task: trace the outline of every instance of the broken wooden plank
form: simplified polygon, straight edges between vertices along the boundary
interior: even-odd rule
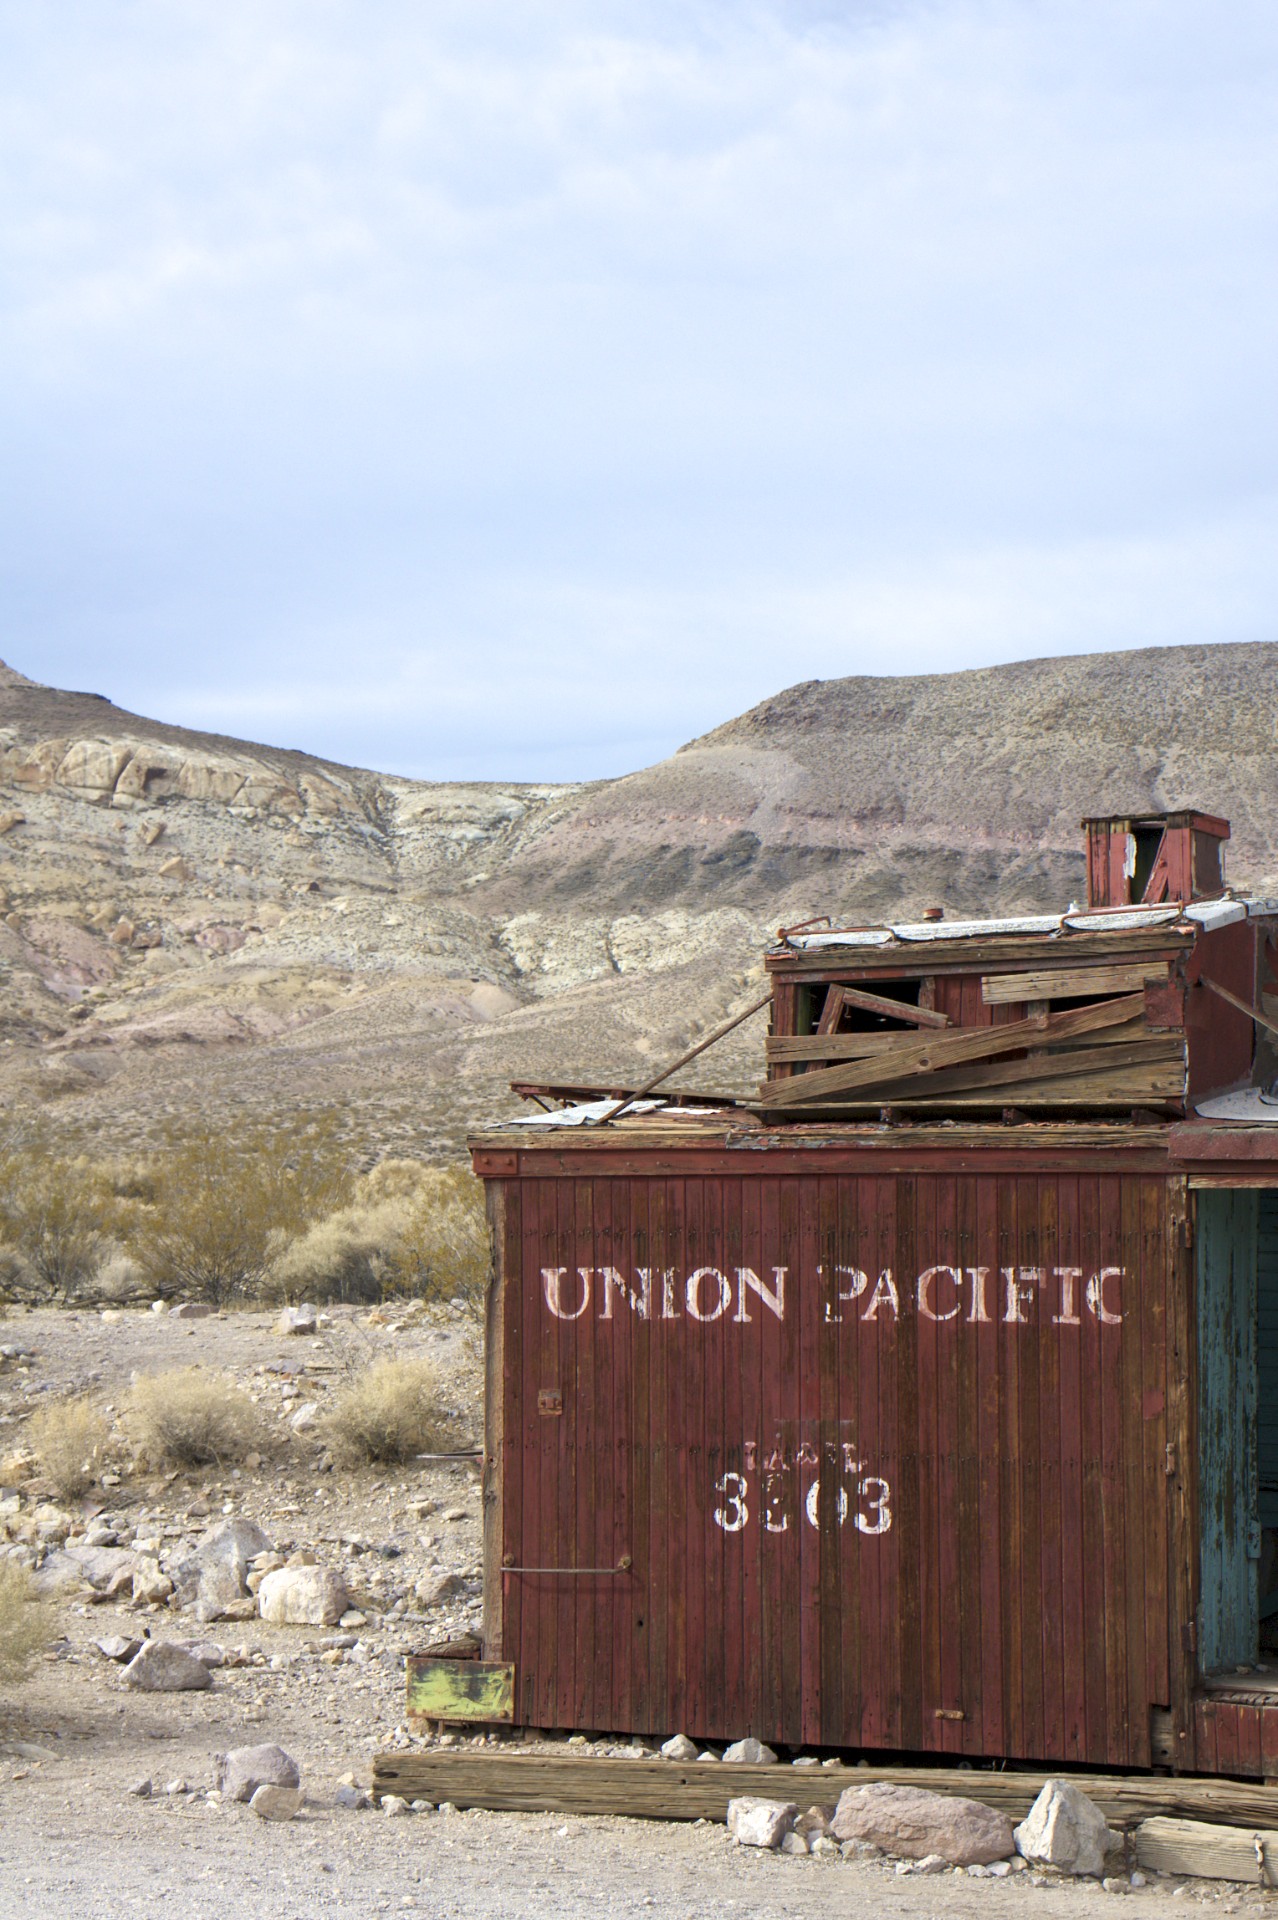
[[[987,1004],[1012,1004],[1030,1000],[1096,996],[1138,990],[1147,985],[1165,984],[1170,976],[1167,960],[1152,959],[1120,964],[1034,970],[1017,973],[984,975],[982,979],[982,999]]]
[[[1058,1014],[1038,1015],[1002,1026],[959,1030],[905,1044],[892,1062],[900,1078],[909,1073],[929,1073],[963,1063],[1021,1051],[1033,1044],[1071,1038],[1131,1021],[1143,1010],[1143,995],[1130,995]],[[760,1089],[762,1101],[770,1107],[802,1106],[830,1094],[851,1092],[876,1086],[885,1077],[878,1061],[855,1061],[813,1071],[776,1083],[765,1082]]]
[[[1043,965],[1093,961],[1119,964],[1148,957],[1166,959],[1193,946],[1198,930],[1172,923],[1156,928],[1119,927],[1098,933],[1006,935],[977,935],[867,947],[840,947],[832,944],[814,948],[771,950],[764,958],[768,971],[842,979],[877,972],[880,977],[917,977],[917,973],[995,973],[1022,960]]]
[[[1270,1888],[1278,1886],[1278,1830],[1211,1823],[1194,1819],[1154,1816],[1137,1825],[1134,1835],[1135,1858],[1139,1867],[1163,1873],[1222,1879]]]
[[[766,1059],[770,1062],[817,1061],[821,1062],[876,1057],[896,1050],[904,1043],[914,1043],[918,1036],[913,1033],[887,1032],[853,1033],[832,1035],[769,1036],[765,1042]]]
[[[817,1031],[819,1035],[837,1032],[838,1020],[844,1008],[850,1006],[866,1012],[900,1020],[916,1027],[931,1028],[947,1028],[952,1024],[947,1014],[912,1003],[901,1001],[854,987],[831,986]],[[826,1024],[832,1002],[837,994],[837,1012],[830,1023]]]
[[[447,1750],[378,1753],[372,1763],[375,1790],[466,1807],[587,1814],[619,1814],[662,1819],[725,1819],[728,1800],[741,1794],[833,1804],[845,1789],[883,1780],[973,1798],[1022,1819],[1048,1778],[1072,1777],[1112,1824],[1122,1826],[1157,1816],[1197,1816],[1248,1830],[1278,1826],[1278,1789],[1217,1778],[1069,1774],[1067,1769],[1013,1772],[972,1768],[845,1766],[798,1769],[791,1766],[608,1758]]]
[[[990,1086],[1017,1087],[1054,1082],[1082,1076],[1113,1074],[1126,1067],[1150,1065],[1184,1069],[1185,1044],[1178,1036],[1154,1035],[1112,1046],[1083,1046],[1040,1053],[1025,1058],[971,1063],[940,1073],[897,1078],[885,1071],[874,1090],[892,1101],[915,1093],[928,1098]]]

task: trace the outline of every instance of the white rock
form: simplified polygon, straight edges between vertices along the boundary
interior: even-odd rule
[[[412,1812],[407,1800],[400,1796],[392,1794],[381,1795],[380,1806],[383,1813],[392,1817],[400,1817],[407,1816]]]
[[[778,1760],[775,1752],[751,1735],[726,1747],[723,1756],[724,1763],[763,1764],[774,1764]]]
[[[801,1855],[806,1856],[810,1851],[806,1835],[792,1831],[783,1835],[779,1845],[779,1851],[788,1855]]]
[[[137,1567],[132,1576],[132,1603],[139,1606],[163,1602],[174,1592],[174,1582],[162,1572],[157,1562],[144,1560]]]
[[[290,1429],[295,1433],[301,1434],[311,1430],[317,1425],[319,1417],[319,1404],[315,1401],[306,1401],[293,1412],[289,1420]]]
[[[1016,1850],[1027,1860],[1051,1866],[1068,1873],[1098,1877],[1103,1873],[1104,1856],[1109,1842],[1109,1828],[1101,1811],[1071,1781],[1052,1779],[1046,1782],[1024,1821],[1015,1830]]]
[[[300,1772],[296,1761],[280,1746],[270,1743],[236,1748],[215,1756],[215,1782],[223,1796],[239,1803],[250,1802],[261,1786],[295,1789],[300,1786]]]
[[[675,1761],[687,1763],[696,1760],[698,1751],[695,1743],[685,1735],[681,1733],[675,1735],[663,1743],[660,1749],[662,1755]]]
[[[205,1690],[211,1686],[210,1670],[182,1648],[172,1643],[147,1641],[123,1673],[128,1686],[147,1691]]]
[[[191,1301],[178,1303],[170,1309],[169,1317],[182,1321],[192,1321],[212,1317],[216,1310],[206,1302]]]
[[[932,1875],[948,1871],[951,1863],[942,1855],[933,1853],[925,1856],[915,1863],[914,1869],[915,1873]]]
[[[727,1812],[728,1831],[737,1844],[776,1850],[791,1827],[798,1810],[796,1803],[742,1796],[729,1801]]]
[[[266,1574],[258,1589],[258,1607],[261,1618],[271,1624],[315,1626],[336,1624],[349,1606],[349,1596],[342,1577],[326,1568],[306,1566],[288,1566]]]
[[[153,1782],[149,1776],[138,1780],[131,1784],[126,1790],[128,1796],[141,1798],[150,1798],[153,1793]]]
[[[104,1658],[117,1663],[126,1663],[132,1660],[140,1650],[142,1644],[141,1640],[130,1636],[112,1635],[99,1640],[94,1643]]]
[[[252,1811],[263,1819],[281,1821],[293,1819],[301,1808],[304,1796],[298,1788],[265,1784],[256,1789],[248,1803]]]
[[[275,1324],[275,1331],[280,1334],[291,1335],[313,1335],[317,1330],[317,1310],[313,1304],[304,1303],[296,1307],[286,1307],[281,1313]]]
[[[818,1834],[810,1840],[809,1850],[814,1856],[823,1857],[839,1857],[841,1849],[838,1843],[827,1834]]]

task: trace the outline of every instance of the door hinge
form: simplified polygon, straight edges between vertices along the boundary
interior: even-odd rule
[[[1197,1627],[1196,1621],[1191,1621],[1181,1626],[1181,1639],[1182,1651],[1186,1653],[1196,1653],[1198,1644]]]

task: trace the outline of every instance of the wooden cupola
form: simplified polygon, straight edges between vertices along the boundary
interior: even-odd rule
[[[1229,822],[1194,810],[1151,815],[1089,818],[1082,823],[1087,833],[1087,904],[1092,909],[1178,901],[1184,903],[1221,897],[1225,891],[1223,845],[1230,836]]]

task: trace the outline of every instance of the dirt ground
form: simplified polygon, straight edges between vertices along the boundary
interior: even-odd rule
[[[1116,1897],[1091,1883],[897,1874],[893,1864],[775,1856],[732,1846],[722,1826],[475,1812],[421,1812],[400,1818],[334,1805],[333,1793],[346,1775],[367,1786],[376,1750],[421,1743],[403,1724],[403,1654],[479,1622],[479,1474],[470,1464],[421,1463],[389,1474],[334,1472],[316,1441],[289,1426],[298,1404],[322,1401],[349,1369],[387,1352],[432,1354],[460,1422],[477,1435],[480,1349],[476,1324],[465,1312],[441,1306],[414,1315],[335,1313],[331,1325],[309,1340],[276,1334],[272,1315],[237,1313],[188,1323],[138,1310],[107,1321],[92,1313],[12,1313],[1,1322],[0,1461],[18,1454],[27,1417],[48,1395],[91,1387],[116,1407],[133,1374],[187,1364],[226,1370],[255,1395],[280,1437],[260,1469],[139,1477],[101,1488],[71,1515],[71,1544],[87,1527],[113,1526],[123,1542],[157,1540],[162,1563],[231,1514],[254,1519],[284,1554],[304,1548],[343,1573],[365,1621],[353,1630],[270,1626],[259,1619],[197,1623],[187,1610],[104,1602],[83,1586],[57,1599],[58,1640],[31,1677],[0,1699],[0,1920],[164,1912],[184,1920],[221,1920],[229,1912],[281,1920],[415,1910],[441,1916],[652,1914],[668,1920],[879,1914],[1088,1914]],[[299,1761],[309,1805],[289,1824],[266,1824],[247,1808],[210,1798],[219,1750],[276,1741]],[[95,1641],[139,1634],[219,1645],[227,1656],[207,1692],[135,1693]],[[1260,1892],[1214,1883],[1157,1878],[1126,1896],[1160,1913],[1207,1900],[1229,1913],[1267,1905]],[[31,1477],[8,1489],[0,1476],[0,1546],[20,1546],[49,1498]],[[457,1576],[447,1600],[426,1606],[417,1591],[448,1574]],[[129,1792],[143,1778],[153,1783],[147,1799]]]

